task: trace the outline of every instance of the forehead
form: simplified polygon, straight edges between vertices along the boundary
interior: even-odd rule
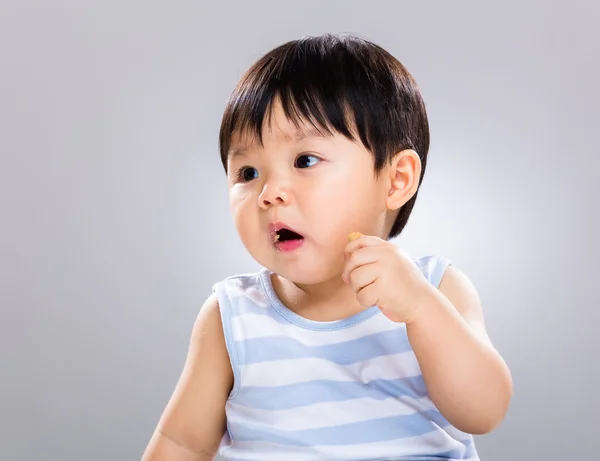
[[[325,130],[319,129],[308,123],[302,123],[297,126],[292,122],[284,117],[284,121],[279,120],[273,116],[273,122],[269,125],[266,124],[262,131],[262,143],[268,142],[297,144],[304,140],[311,139],[326,139],[332,137]],[[234,157],[243,155],[251,149],[260,147],[261,143],[255,132],[235,133],[232,137],[228,157],[230,159]]]

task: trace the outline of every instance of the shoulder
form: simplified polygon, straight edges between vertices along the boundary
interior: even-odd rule
[[[470,325],[477,331],[487,338],[487,334],[484,319],[482,302],[479,294],[471,278],[448,257],[440,255],[425,255],[427,256],[413,257],[414,261],[421,270],[425,277],[447,298],[457,311],[464,319]]]
[[[211,325],[215,330],[219,330],[220,342],[219,347],[226,352],[230,369],[233,374],[233,386],[231,390],[230,398],[234,398],[240,388],[240,381],[241,367],[244,357],[239,342],[248,335],[248,325],[244,320],[256,314],[273,314],[267,309],[270,305],[268,301],[264,286],[264,280],[267,273],[265,269],[255,272],[232,275],[214,283],[211,295],[207,301],[207,308],[213,318]]]
[[[259,271],[229,276],[213,284],[212,291],[217,298],[221,312],[224,315],[231,310],[247,309],[249,304],[244,301],[251,301],[251,304],[262,307],[268,304],[266,297],[266,286],[265,278],[269,276],[264,268]]]
[[[474,284],[470,278],[464,271],[452,265],[447,267],[442,276],[438,287],[439,291],[447,297],[461,314],[466,315],[480,315],[482,310],[481,301],[479,294]]]
[[[218,320],[220,321],[219,302],[217,294],[213,291],[207,298],[202,305],[197,315],[196,319],[194,323],[194,332],[196,329],[199,334],[206,326]]]
[[[239,274],[228,276],[218,281],[213,284],[213,293],[220,289],[225,289],[229,291],[239,292],[243,292],[261,284],[261,280],[264,275],[265,270],[263,269],[258,271]]]
[[[202,373],[206,370],[211,370],[220,376],[221,382],[227,384],[230,391],[233,378],[226,341],[227,339],[223,327],[223,319],[217,294],[212,292],[207,298],[200,309],[193,324],[188,353],[186,368]]]
[[[217,294],[213,292],[207,298],[199,310],[192,328],[192,332],[190,344],[190,352],[196,355],[202,348],[206,348],[207,344],[210,346],[209,349],[215,347],[225,351],[225,339],[223,333],[219,301]]]
[[[450,266],[443,272],[438,289],[450,302],[462,317],[486,342],[490,342],[485,324],[482,302],[479,293],[470,277],[462,270],[454,266]]]
[[[438,255],[433,255],[426,255],[417,257],[411,256],[411,258],[427,279],[431,284],[438,288],[443,277],[448,268],[453,264],[450,258]]]

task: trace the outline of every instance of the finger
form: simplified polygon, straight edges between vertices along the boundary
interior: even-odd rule
[[[367,264],[376,263],[379,259],[379,253],[375,247],[364,247],[355,251],[351,254],[346,254],[344,269],[342,275],[342,279],[348,283],[350,273],[359,267]]]
[[[378,291],[377,286],[377,281],[374,282],[364,287],[357,292],[356,297],[360,305],[364,308],[368,308],[379,304],[379,300],[377,296]]]
[[[359,267],[351,272],[348,279],[351,287],[356,294],[362,289],[376,281],[378,278],[379,273],[375,264],[368,264]]]

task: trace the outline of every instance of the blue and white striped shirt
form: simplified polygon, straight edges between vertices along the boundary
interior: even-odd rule
[[[226,404],[227,430],[220,448],[220,455],[226,460],[294,461],[329,460],[357,461],[372,460],[479,460],[472,436],[453,427],[441,414],[430,399],[415,355],[408,340],[405,324],[392,322],[374,306],[344,320],[328,322],[312,321],[298,315],[282,304],[272,287],[270,270],[263,269],[259,272],[230,277],[214,285],[220,307],[226,343],[234,374],[234,386]],[[435,256],[412,258],[430,283],[437,287],[450,260]]]

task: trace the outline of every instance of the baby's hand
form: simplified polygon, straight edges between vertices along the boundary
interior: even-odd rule
[[[383,313],[392,321],[410,323],[418,309],[420,300],[432,287],[410,256],[390,242],[374,236],[367,236],[354,232],[348,236],[350,241],[345,250],[345,258],[346,262],[342,277],[345,282],[350,284],[356,294],[357,300],[362,306],[366,308],[377,305]]]

